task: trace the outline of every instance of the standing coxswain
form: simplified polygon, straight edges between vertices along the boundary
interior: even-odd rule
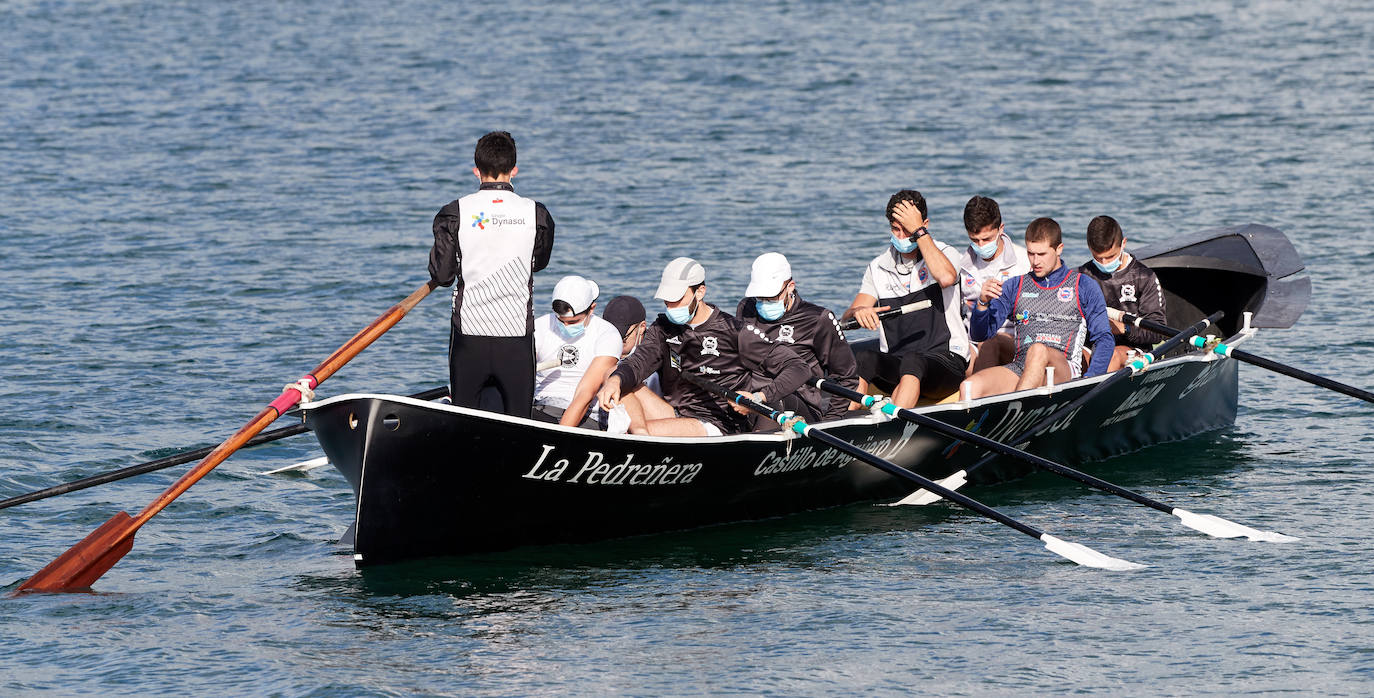
[[[500,394],[505,414],[530,418],[534,388],[534,319],[532,301],[533,273],[543,269],[549,260],[554,240],[554,221],[542,203],[516,195],[510,180],[517,174],[515,141],[507,131],[486,133],[476,144],[473,171],[480,181],[479,191],[451,202],[440,210],[433,221],[434,242],[429,257],[429,271],[432,281],[441,286],[453,285],[449,360],[451,393],[453,405],[476,408],[481,390],[490,385]]]

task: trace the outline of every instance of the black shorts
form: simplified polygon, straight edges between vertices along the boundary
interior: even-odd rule
[[[922,396],[944,396],[957,391],[963,379],[968,363],[966,359],[950,352],[908,352],[895,355],[872,350],[861,350],[855,352],[858,375],[879,389],[890,394],[904,375],[911,375],[920,379]]]

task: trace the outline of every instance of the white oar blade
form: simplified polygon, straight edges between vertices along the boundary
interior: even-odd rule
[[[324,456],[297,463],[277,469],[262,472],[260,475],[265,475],[278,474],[288,472],[303,472],[315,469],[329,465],[328,457]]]
[[[919,489],[901,500],[888,506],[914,505],[918,506],[931,504],[939,501],[943,498],[924,489]],[[958,489],[966,483],[966,471],[961,470],[942,480],[936,481],[941,486],[953,491]]]
[[[1147,566],[1105,555],[1080,544],[1067,542],[1047,534],[1043,534],[1040,539],[1045,543],[1045,548],[1080,565],[1115,571],[1125,571],[1142,569]]]
[[[1213,515],[1198,514],[1175,508],[1172,513],[1179,518],[1185,526],[1217,538],[1228,538],[1245,537],[1252,541],[1267,542],[1292,542],[1300,539],[1270,531],[1264,531],[1245,526]]]

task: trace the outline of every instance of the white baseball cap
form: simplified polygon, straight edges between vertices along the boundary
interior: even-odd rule
[[[564,276],[556,285],[552,295],[552,301],[562,300],[572,308],[571,312],[560,314],[561,317],[570,317],[581,313],[587,310],[599,295],[599,288],[595,282],[578,275]]]
[[[755,259],[752,265],[750,281],[744,295],[748,297],[765,298],[771,298],[779,294],[787,281],[792,278],[792,271],[786,257],[780,253],[770,252],[761,255]]]
[[[705,282],[705,272],[704,267],[693,259],[688,257],[678,257],[671,261],[664,269],[660,283],[654,295],[655,298],[669,302],[675,302],[683,298],[689,287]]]

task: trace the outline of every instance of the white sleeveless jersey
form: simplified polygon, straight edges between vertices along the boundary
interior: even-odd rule
[[[459,208],[465,218],[458,234],[460,284],[454,284],[453,307],[459,319],[459,331],[464,335],[509,337],[526,336],[531,303],[532,281],[532,260],[535,237],[535,202],[504,189],[484,189],[461,198]]]
[[[622,341],[618,330],[612,324],[597,316],[592,317],[585,332],[575,340],[570,340],[558,329],[559,321],[551,312],[536,319],[534,333],[537,364],[556,358],[560,364],[555,368],[537,372],[534,396],[534,404],[565,409],[571,401],[578,385],[595,357],[605,356],[618,360],[622,347]],[[593,399],[594,412],[596,403]]]

